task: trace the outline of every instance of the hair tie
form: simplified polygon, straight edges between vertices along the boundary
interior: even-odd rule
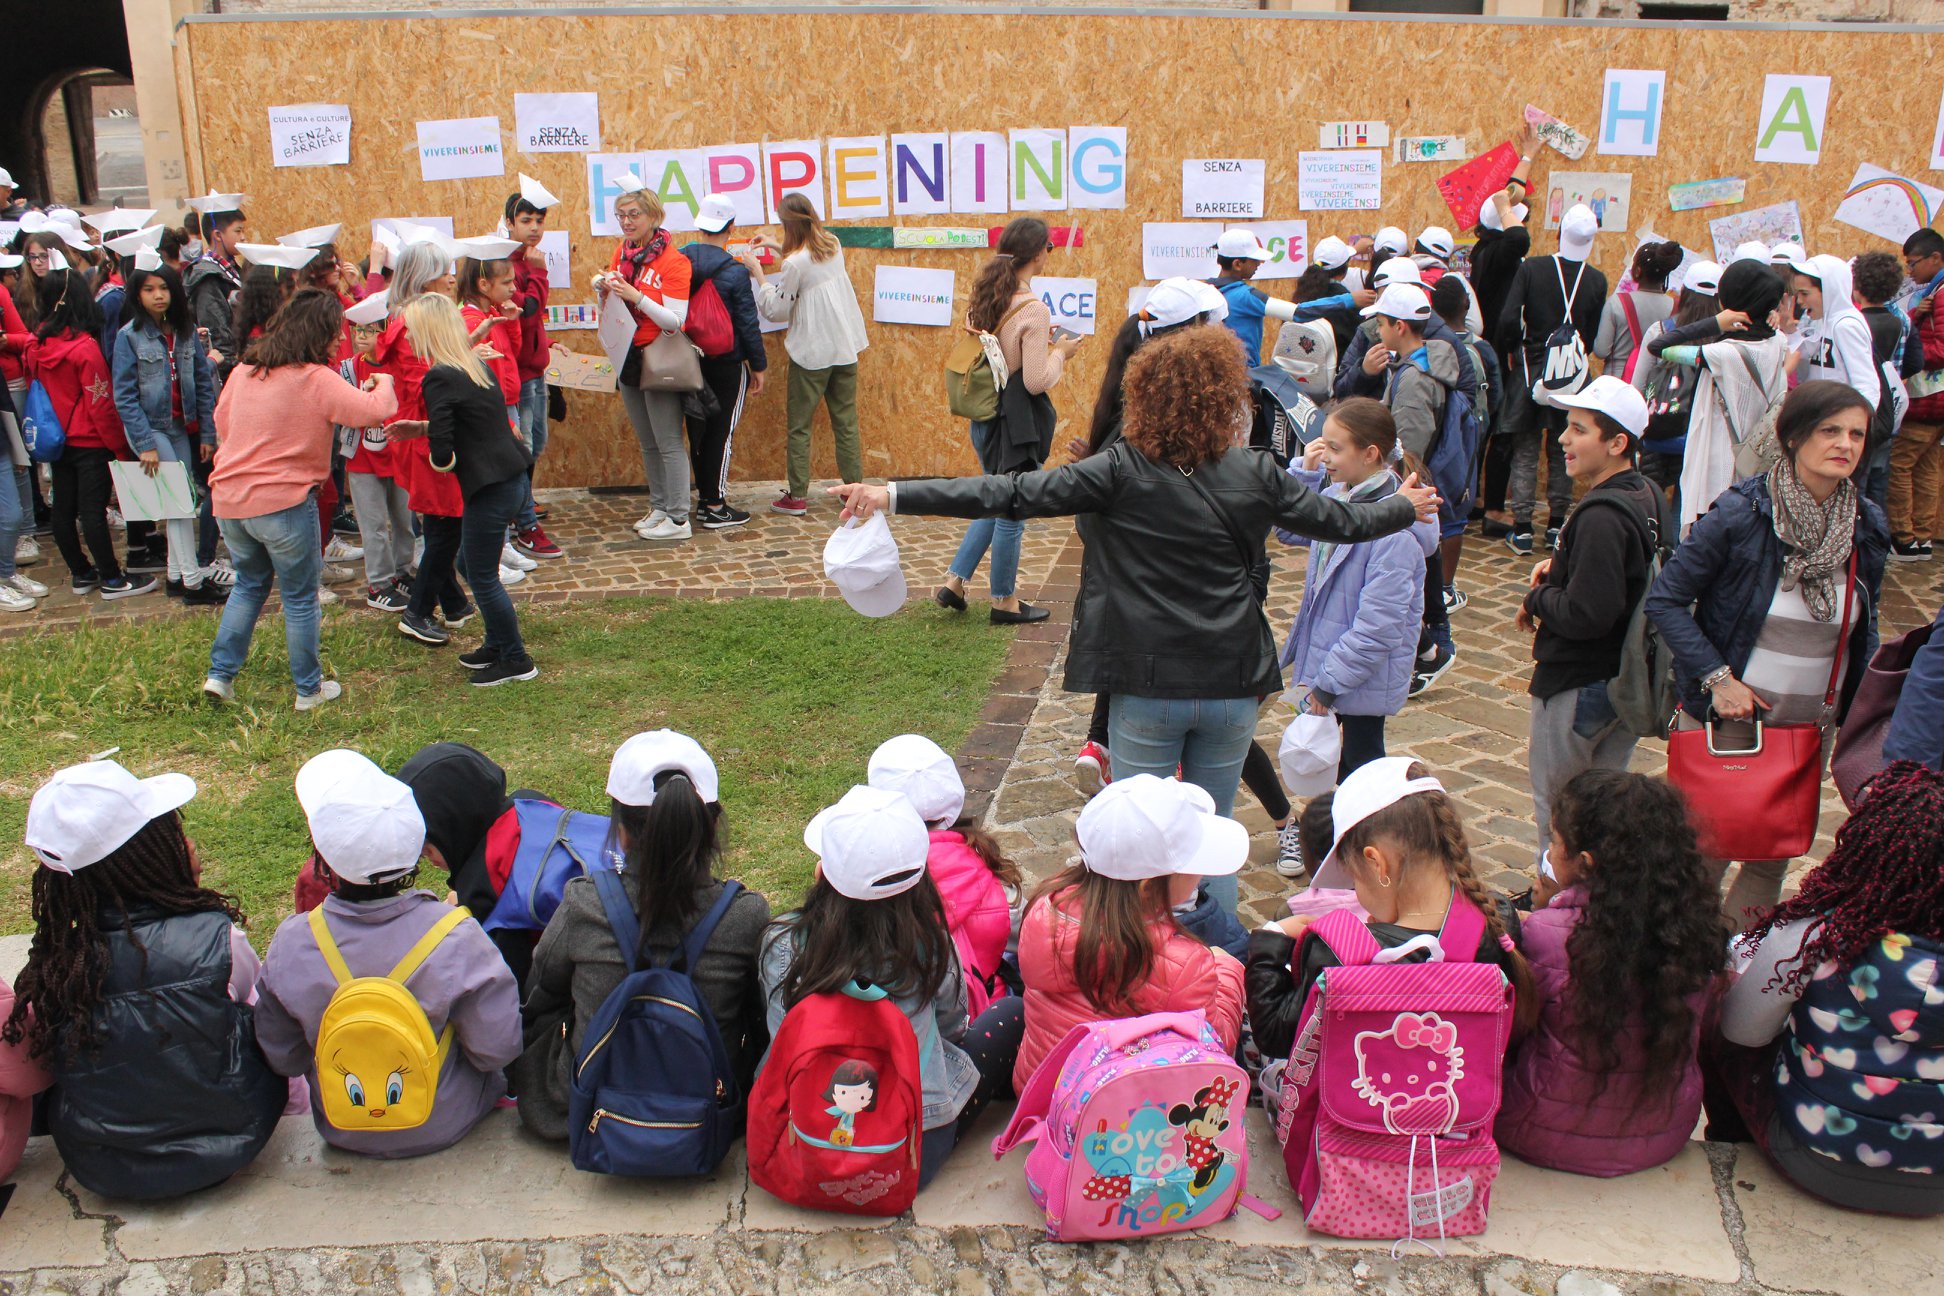
[[[1009,260],[1014,259],[1013,255],[1002,251],[998,251],[993,254],[996,259],[1002,258]]]
[[[1516,945],[1512,938],[1507,934],[1502,932],[1498,938],[1499,943],[1502,949],[1508,954],[1512,954],[1517,953]]]

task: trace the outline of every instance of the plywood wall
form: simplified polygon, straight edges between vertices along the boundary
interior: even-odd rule
[[[188,23],[179,34],[193,180],[246,193],[258,237],[342,219],[353,256],[373,215],[452,215],[462,236],[491,228],[512,178],[422,183],[414,146],[417,120],[498,114],[511,159],[567,200],[552,222],[573,232],[576,280],[605,267],[612,241],[588,237],[581,155],[513,153],[514,92],[599,91],[604,146],[613,150],[910,131],[1110,124],[1128,128],[1129,208],[1085,214],[1086,247],[1057,253],[1048,273],[1099,279],[1104,333],[1083,349],[1056,393],[1064,437],[1085,427],[1109,332],[1129,287],[1141,281],[1141,222],[1180,219],[1180,161],[1186,157],[1267,157],[1270,219],[1297,219],[1296,153],[1315,144],[1320,120],[1383,119],[1395,134],[1467,134],[1475,152],[1508,137],[1528,99],[1592,133],[1606,66],[1668,71],[1662,153],[1654,158],[1540,156],[1533,179],[1543,194],[1546,169],[1630,171],[1636,225],[1649,217],[1661,233],[1707,249],[1706,212],[1669,213],[1667,184],[1728,175],[1748,176],[1747,207],[1799,199],[1812,250],[1857,251],[1890,245],[1830,218],[1859,161],[1923,176],[1937,86],[1908,76],[1936,52],[1936,35],[1869,31],[1821,32],[1260,18],[857,13],[834,10],[800,14],[528,15]],[[867,471],[901,476],[973,470],[963,427],[945,411],[938,368],[950,340],[946,330],[874,324],[859,383]],[[1807,167],[1752,162],[1763,77],[1769,71],[1834,77],[1822,163]],[[639,455],[615,399],[575,394],[569,424],[557,425],[544,476],[556,485],[639,482]],[[354,115],[352,167],[273,169],[265,109],[274,104],[350,101]],[[1440,166],[1386,164],[1382,213],[1309,214],[1310,236],[1453,223],[1433,185]],[[778,334],[768,342],[777,379],[752,403],[735,443],[738,478],[781,477],[784,431],[783,349]],[[848,268],[867,305],[874,266],[886,263],[956,268],[962,302],[981,255],[850,250]],[[1605,235],[1594,259],[1616,280],[1633,240]],[[815,471],[835,475],[821,422]],[[905,218],[904,223],[971,224],[963,217]],[[570,344],[593,350],[592,334],[571,333]],[[1538,251],[1555,246],[1534,219]]]

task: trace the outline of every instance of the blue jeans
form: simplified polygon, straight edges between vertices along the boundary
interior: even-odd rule
[[[1004,518],[983,518],[972,521],[948,570],[962,581],[969,583],[989,548],[991,555],[989,578],[991,595],[994,600],[1012,598],[1015,592],[1020,546],[1025,523],[1021,520]],[[968,424],[974,447],[983,456],[984,446],[996,426],[993,422],[973,420]]]
[[[1220,816],[1231,814],[1241,773],[1256,726],[1259,703],[1255,697],[1220,699],[1156,699],[1116,693],[1110,701],[1109,736],[1116,780],[1143,773],[1171,779],[1179,765],[1184,779],[1208,791]],[[1235,913],[1240,893],[1235,876],[1206,879],[1208,893],[1230,914]]]
[[[548,394],[546,379],[542,376],[523,381],[516,410],[518,426],[536,463],[544,449],[548,438]],[[524,496],[517,513],[515,524],[517,529],[524,530],[537,525],[531,485],[532,470],[527,475]]]
[[[459,564],[482,615],[485,628],[483,648],[497,649],[503,660],[523,663],[527,658],[513,604],[499,577],[499,562],[506,529],[528,488],[524,474],[478,488],[465,502],[459,530]]]
[[[0,580],[16,575],[15,550],[19,537],[32,521],[32,497],[29,476],[31,469],[12,466],[10,449],[4,436],[0,436],[0,465],[10,469],[10,479],[0,483]]]
[[[322,684],[319,644],[320,607],[318,597],[322,558],[319,542],[315,493],[283,511],[252,518],[217,520],[237,575],[211,650],[211,677],[227,682],[235,680],[246,660],[254,630],[274,578],[281,591],[290,670],[299,695],[317,694]]]

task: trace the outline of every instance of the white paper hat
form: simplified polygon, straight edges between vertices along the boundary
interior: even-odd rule
[[[1341,729],[1334,715],[1315,715],[1304,708],[1286,728],[1279,747],[1279,762],[1287,792],[1299,797],[1314,797],[1330,790],[1335,785],[1341,754]]]
[[[1329,235],[1320,240],[1311,251],[1311,262],[1330,269],[1336,269],[1347,265],[1354,255],[1353,250],[1348,243],[1334,235]]]
[[[278,244],[267,244],[244,243],[236,245],[238,254],[252,264],[292,270],[301,269],[317,258],[318,249],[313,247],[295,247]]]
[[[82,221],[103,235],[142,228],[156,215],[156,209],[125,209],[117,207],[105,212],[82,215]]]
[[[152,247],[142,247],[133,256],[133,265],[136,270],[145,271],[153,271],[161,269],[164,263],[157,249]]]
[[[48,263],[47,273],[51,274],[57,272],[70,270],[69,262],[58,249],[47,249]]]
[[[928,825],[948,827],[957,821],[965,805],[965,787],[953,758],[931,739],[919,734],[902,734],[885,741],[873,752],[868,764],[868,786],[904,794]]]
[[[95,245],[89,242],[86,232],[77,225],[64,222],[57,222],[48,226],[48,232],[53,233],[72,249],[82,252],[90,252],[95,250]]]
[[[705,750],[690,736],[666,728],[631,736],[615,751],[605,789],[610,797],[623,805],[643,807],[653,804],[656,778],[665,772],[678,771],[686,776],[704,803],[719,801],[719,780],[716,766]]]
[[[454,249],[458,255],[481,261],[505,259],[524,246],[522,242],[509,238],[486,235],[454,240]]]
[[[395,229],[385,225],[373,225],[373,240],[389,252],[395,255],[402,249],[403,243]]]
[[[386,318],[388,307],[388,290],[382,290],[366,297],[344,310],[344,319],[355,325],[367,325],[379,323]]]
[[[1238,872],[1248,860],[1248,830],[1237,821],[1216,814],[1213,798],[1196,784],[1141,774],[1115,780],[1085,805],[1075,826],[1084,866],[1091,872],[1123,881],[1137,881],[1180,874],[1227,876]]]
[[[283,246],[297,248],[321,248],[328,245],[334,245],[343,227],[341,223],[311,227],[279,236],[276,241]]]
[[[520,196],[528,204],[544,211],[560,204],[561,200],[537,180],[523,173],[518,173]]]
[[[154,819],[187,803],[196,795],[196,783],[184,774],[168,773],[140,780],[114,760],[98,760],[61,769],[34,793],[27,813],[24,838],[42,865],[55,871],[69,874],[105,859]]]
[[[350,883],[364,885],[389,880],[411,872],[423,853],[426,836],[424,819],[410,786],[386,773],[364,755],[347,749],[330,749],[312,758],[297,772],[295,792],[306,816],[313,845],[334,874]]]
[[[925,878],[930,842],[928,829],[914,806],[901,793],[862,785],[853,786],[838,803],[819,812],[806,827],[803,841],[820,859],[820,874],[839,893],[856,900],[886,899],[914,888]]]
[[[1380,315],[1397,320],[1424,321],[1430,318],[1430,298],[1419,285],[1394,280],[1384,287],[1377,301],[1359,313],[1367,317]]]
[[[247,195],[240,193],[219,193],[213,189],[203,197],[187,199],[187,205],[204,216],[222,212],[240,210]]]
[[[632,171],[627,171],[616,177],[610,182],[621,194],[625,195],[646,190],[649,186],[641,177]]]
[[[157,249],[165,227],[156,225],[104,240],[104,246],[115,253],[125,256],[133,256],[145,249]]]
[[[1312,890],[1353,888],[1353,882],[1338,856],[1338,846],[1351,828],[1407,796],[1420,793],[1444,791],[1443,785],[1434,777],[1408,778],[1408,770],[1415,760],[1407,755],[1372,760],[1351,773],[1337,788],[1332,803],[1333,841],[1331,849],[1312,875],[1310,886]]]
[[[899,609],[907,597],[907,586],[896,543],[883,513],[879,511],[860,524],[855,517],[835,531],[824,546],[824,571],[852,608],[869,617],[887,617]]]

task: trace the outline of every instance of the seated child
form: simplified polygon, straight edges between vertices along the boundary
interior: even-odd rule
[[[50,1085],[52,1079],[43,1063],[32,1056],[23,1034],[22,1039],[10,1041],[0,1037],[0,1184],[10,1178],[21,1163],[33,1118],[32,1099]],[[12,988],[0,977],[0,1023],[12,1017],[16,1000]]]
[[[1074,1025],[1102,1019],[1174,1011],[1203,1011],[1226,1048],[1236,1048],[1243,1008],[1243,968],[1235,958],[1194,938],[1177,921],[1174,907],[1192,899],[1201,878],[1233,876],[1247,861],[1248,833],[1238,822],[1215,814],[1212,798],[1194,784],[1142,774],[1116,780],[1086,804],[1075,826],[1080,858],[1037,890],[1022,924],[1018,951],[1025,984],[1026,1033],[1014,1069],[1014,1088],[1022,1090],[1039,1064]]]
[[[1663,780],[1615,770],[1594,769],[1571,778],[1554,800],[1549,857],[1560,889],[1549,904],[1523,919],[1518,943],[1531,965],[1541,1004],[1539,1028],[1509,1057],[1495,1133],[1502,1149],[1537,1165],[1589,1175],[1613,1176],[1651,1168],[1670,1160],[1687,1142],[1700,1114],[1702,1088],[1697,1045],[1710,988],[1720,973],[1729,933],[1680,794]]]
[[[717,769],[694,739],[665,729],[631,736],[612,758],[607,784],[614,832],[625,857],[621,873],[641,929],[642,955],[665,963],[717,901],[724,885],[712,875],[722,847]],[[587,1025],[630,971],[591,877],[571,878],[535,950],[523,1012],[526,1049],[509,1070],[523,1124],[538,1136],[566,1140],[571,1079],[582,1052]],[[756,974],[758,947],[771,914],[764,896],[745,889],[731,902],[690,973],[701,991],[746,1094],[763,1041],[763,1004]]]
[[[132,1199],[168,1198],[218,1184],[255,1159],[285,1109],[290,1091],[255,1044],[250,1005],[258,987],[259,962],[239,926],[243,918],[231,897],[200,885],[201,864],[176,812],[197,794],[194,781],[177,773],[138,780],[116,761],[100,760],[62,769],[33,795],[24,838],[40,862],[33,881],[34,941],[0,1037],[42,1063],[53,1076],[44,1114],[55,1144],[75,1182],[105,1197]]]
[[[336,748],[313,758],[299,771],[295,787],[332,890],[320,907],[286,920],[275,933],[265,959],[256,1037],[279,1074],[310,1076],[313,1118],[324,1141],[345,1150],[394,1159],[443,1150],[460,1140],[506,1094],[502,1070],[520,1051],[519,993],[514,977],[472,916],[413,886],[427,833],[411,789],[356,752]],[[423,1020],[401,1013],[392,1017],[437,1046],[421,1059],[359,1047],[369,1036],[351,1037],[325,1028],[340,987],[357,978],[391,978],[403,984]]]

